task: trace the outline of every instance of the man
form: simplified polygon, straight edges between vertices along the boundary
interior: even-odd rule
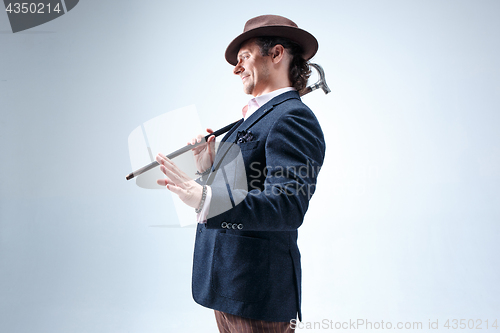
[[[225,136],[216,154],[214,146],[215,137],[211,136],[206,143],[193,149],[198,170],[202,176],[198,181],[191,180],[161,153],[156,157],[166,178],[159,181],[197,211],[199,223],[197,228],[193,269],[193,297],[197,303],[215,310],[218,327],[221,332],[293,332],[290,321],[301,317],[301,276],[300,255],[297,245],[297,229],[301,225],[316,184],[316,178],[324,159],[325,145],[322,130],[312,111],[301,102],[298,91],[305,88],[310,71],[306,62],[316,53],[318,46],[316,39],[291,21],[281,16],[265,15],[250,19],[245,25],[244,32],[232,41],[226,51],[226,61],[235,66],[233,72],[241,77],[244,91],[254,97],[244,109],[244,117]],[[201,141],[201,134],[192,143]]]

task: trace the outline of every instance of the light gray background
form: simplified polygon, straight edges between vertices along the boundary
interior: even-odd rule
[[[248,99],[223,56],[226,45],[241,31],[247,18],[268,13],[288,16],[319,39],[320,49],[314,60],[324,67],[332,94],[313,93],[303,98],[320,119],[327,142],[327,154],[319,185],[299,234],[303,263],[303,312],[305,321],[364,319],[375,321],[439,321],[441,329],[446,319],[500,320],[499,283],[500,75],[500,1],[255,1],[81,1],[70,13],[34,29],[12,35],[6,13],[0,13],[0,332],[216,332],[212,311],[193,303],[190,288],[194,228],[158,228],[150,225],[175,224],[172,201],[165,191],[144,190],[123,178],[130,170],[127,139],[131,131],[145,121],[173,109],[196,104],[202,125],[217,128],[238,119],[238,112]],[[189,119],[180,124],[191,137]]]

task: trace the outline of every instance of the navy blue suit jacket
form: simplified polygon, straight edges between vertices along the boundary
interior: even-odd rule
[[[301,270],[300,255],[297,243],[297,230],[302,223],[316,185],[316,178],[324,159],[325,143],[321,127],[311,110],[301,102],[299,95],[295,90],[277,96],[261,107],[244,121],[240,121],[226,136],[218,149],[211,175],[201,180],[211,186],[212,194],[209,216],[206,224],[199,224],[197,228],[194,256],[192,289],[194,301],[209,308],[244,317],[261,320],[287,322],[301,316]],[[238,138],[249,132],[244,139],[234,145]]]

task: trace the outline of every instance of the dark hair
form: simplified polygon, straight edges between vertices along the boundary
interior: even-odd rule
[[[311,74],[308,61],[303,58],[303,51],[300,45],[286,38],[278,37],[269,37],[256,37],[256,43],[260,49],[261,56],[268,56],[271,48],[279,44],[283,46],[289,53],[292,57],[289,70],[289,78],[293,87],[299,91],[303,89],[307,86],[307,81]]]

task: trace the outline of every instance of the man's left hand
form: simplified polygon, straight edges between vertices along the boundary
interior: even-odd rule
[[[161,171],[165,174],[166,178],[157,180],[158,185],[166,186],[167,189],[178,195],[181,200],[190,207],[198,208],[202,197],[203,187],[197,183],[181,170],[169,159],[163,154],[159,153],[156,157],[156,161],[160,164]]]

